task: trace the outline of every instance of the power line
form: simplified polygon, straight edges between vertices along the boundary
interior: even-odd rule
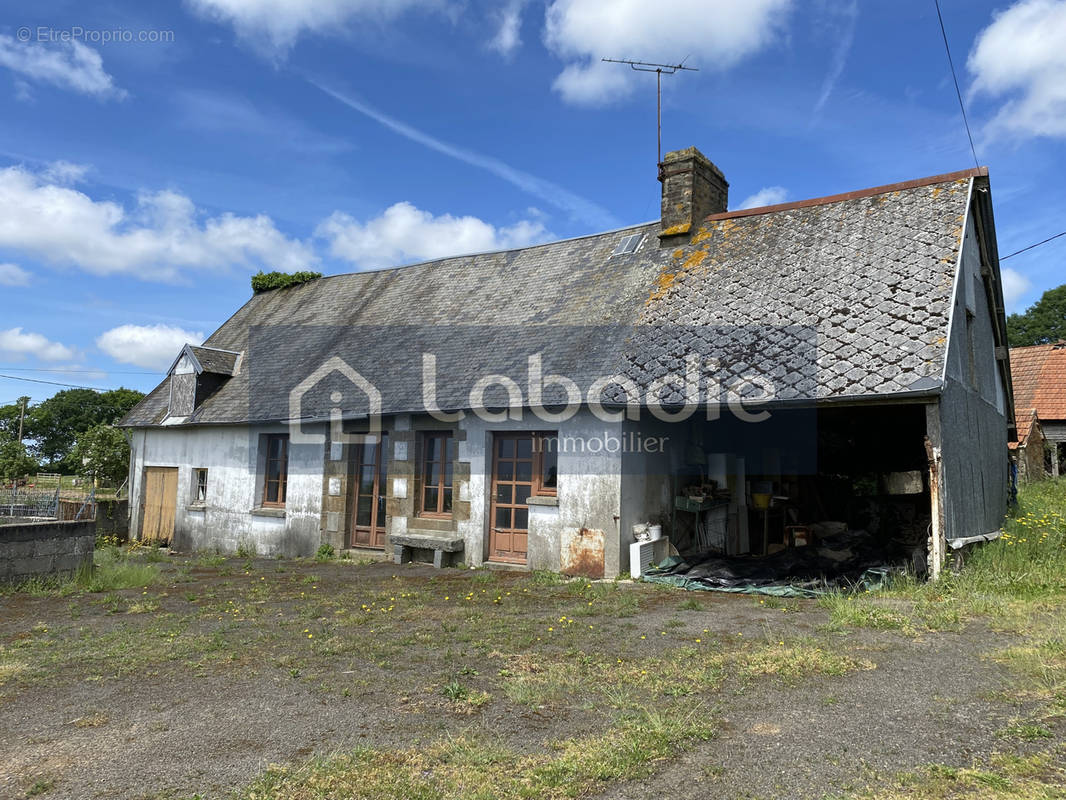
[[[98,387],[93,387],[80,385],[76,385],[39,379],[22,377],[4,374],[0,374],[0,378],[28,382],[61,386],[71,388],[87,389],[98,392],[107,391]]]
[[[1052,241],[1061,237],[1066,236],[1066,230],[1045,239],[1011,253],[1005,256],[1001,256],[999,260],[1002,261]]]
[[[980,163],[977,155],[964,104],[951,53],[940,7],[939,0],[934,0],[943,40],[957,95],[959,104],[974,160],[975,166],[979,167]]]
[[[0,365],[0,369],[17,372],[40,372],[53,373],[76,374],[99,374],[104,373],[108,374],[131,375],[158,375],[162,372],[136,371],[125,371],[82,369],[42,368],[29,368]]]

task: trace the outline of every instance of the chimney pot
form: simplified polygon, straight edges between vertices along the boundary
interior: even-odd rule
[[[727,211],[728,183],[719,169],[694,146],[686,149],[667,153],[659,165],[659,177],[662,187],[660,241],[672,240],[676,237],[686,236],[708,216]]]

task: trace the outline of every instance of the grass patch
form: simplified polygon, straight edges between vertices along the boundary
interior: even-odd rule
[[[275,767],[267,772],[239,797],[249,800],[308,800],[325,797],[343,797],[359,800],[511,800],[536,797],[545,800],[585,796],[601,793],[613,782],[648,776],[660,760],[673,756],[693,742],[711,738],[713,731],[699,708],[669,709],[642,712],[626,719],[604,735],[575,738],[553,743],[549,754],[526,754],[467,737],[443,740],[428,748],[391,752],[367,748],[311,761],[299,767]]]
[[[986,764],[965,768],[932,765],[916,772],[902,773],[891,783],[859,796],[879,800],[995,800],[1048,800],[1065,797],[1062,787],[1066,782],[1066,772],[1048,753],[1024,757],[1000,755],[992,756]]]

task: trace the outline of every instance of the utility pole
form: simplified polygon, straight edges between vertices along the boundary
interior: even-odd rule
[[[23,440],[24,424],[27,402],[31,399],[27,396],[19,397],[19,401],[21,405],[18,434],[18,440],[21,445]]]
[[[658,140],[657,163],[662,163],[661,124],[661,78],[663,74],[671,75],[679,71],[699,71],[698,68],[684,66],[684,60],[678,64],[662,64],[625,59],[601,58],[603,62],[626,64],[636,71],[655,72],[657,76],[657,134]]]

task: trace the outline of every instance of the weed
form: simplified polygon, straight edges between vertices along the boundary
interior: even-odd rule
[[[327,562],[333,560],[335,556],[335,550],[332,544],[324,543],[319,546],[316,555],[316,560],[320,562]]]

